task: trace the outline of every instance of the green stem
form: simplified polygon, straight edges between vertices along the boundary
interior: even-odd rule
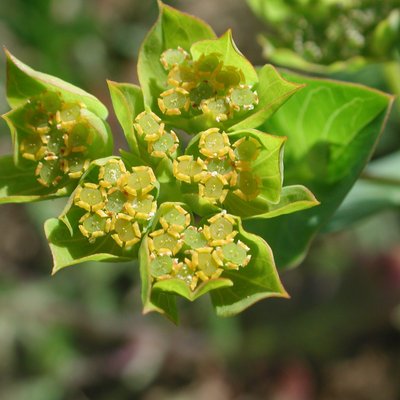
[[[366,173],[364,173],[361,175],[361,179],[373,182],[379,184],[384,184],[400,186],[400,179],[392,178],[381,176],[377,176]]]

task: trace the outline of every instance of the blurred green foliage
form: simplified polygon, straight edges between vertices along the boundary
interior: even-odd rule
[[[134,399],[157,400],[209,399],[228,400],[288,399],[293,400],[392,400],[399,397],[400,353],[400,297],[400,223],[398,213],[389,212],[365,221],[344,232],[319,237],[301,268],[283,274],[284,283],[293,298],[289,301],[275,300],[257,305],[240,317],[224,320],[213,318],[208,302],[182,305],[182,327],[177,329],[158,317],[141,318],[138,276],[130,264],[89,265],[50,277],[50,257],[44,244],[43,220],[59,213],[63,204],[53,201],[29,206],[9,205],[0,208],[0,230],[8,233],[0,240],[0,400],[130,400]],[[132,57],[156,13],[156,3],[148,1],[5,0],[0,3],[0,38],[7,46],[39,69],[62,77],[97,93],[104,89],[94,87],[106,77],[118,80],[132,80],[134,70]],[[60,50],[49,43],[56,37],[60,44],[64,35],[74,38],[76,47],[83,35],[73,33],[81,18],[91,20],[92,34],[81,27],[101,51],[94,69],[78,63],[73,43]],[[384,81],[381,68],[371,66],[365,71],[343,75],[350,80],[360,80],[381,88]],[[398,128],[392,120],[393,136],[385,135],[380,155],[390,152],[398,141]],[[63,16],[80,4],[67,23],[59,24],[49,9],[57,3]],[[33,46],[31,42],[39,29],[46,32],[47,37]],[[204,7],[221,7],[225,3],[203,0]],[[91,48],[90,39],[79,53],[84,55]],[[51,57],[42,47],[53,47]],[[1,112],[6,111],[6,104],[0,104]],[[0,86],[5,74],[0,72]],[[25,30],[25,39],[19,34]]]
[[[368,0],[248,0],[249,4],[257,15],[266,22],[271,30],[271,33],[263,37],[263,48],[265,57],[279,64],[305,69],[316,72],[321,71],[330,71],[361,66],[367,62],[390,61],[399,59],[400,49],[398,45],[400,36],[400,0],[386,0],[382,1]]]

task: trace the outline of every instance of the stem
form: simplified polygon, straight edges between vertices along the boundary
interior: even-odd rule
[[[396,185],[400,186],[400,179],[392,178],[387,177],[377,176],[367,173],[363,173],[361,176],[362,179],[369,181],[371,181],[378,184],[383,184]]]

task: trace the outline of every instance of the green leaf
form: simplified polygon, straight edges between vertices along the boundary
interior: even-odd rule
[[[47,188],[39,184],[33,170],[29,168],[22,169],[15,166],[12,156],[4,156],[0,158],[0,204],[5,203],[17,203],[38,201],[58,197],[67,196],[73,189],[73,187],[64,187],[60,189]]]
[[[153,286],[153,290],[161,290],[167,292],[176,294],[181,296],[191,301],[195,300],[201,296],[213,290],[220,289],[226,287],[230,287],[234,284],[228,279],[219,278],[217,279],[211,279],[201,284],[193,291],[190,289],[186,283],[179,279],[170,279],[156,282]]]
[[[238,270],[224,271],[223,276],[232,281],[234,286],[215,290],[210,293],[217,314],[221,316],[230,316],[238,314],[256,302],[269,297],[282,297],[287,298],[288,296],[281,283],[276,269],[272,252],[268,244],[260,237],[245,231],[238,220],[239,239],[243,241],[250,249],[249,253],[252,257],[249,264],[243,267]]]
[[[11,107],[15,108],[25,104],[30,97],[35,96],[47,90],[56,91],[62,94],[64,100],[68,102],[82,102],[94,113],[99,117],[103,119],[107,118],[108,112],[107,108],[95,97],[79,88],[60,79],[34,70],[20,61],[7,50],[5,50],[7,58],[7,99]]]
[[[288,139],[285,149],[285,184],[302,184],[309,188],[320,202],[320,206],[294,214],[281,216],[265,223],[261,221],[246,221],[247,228],[260,233],[272,247],[279,267],[293,266],[300,262],[305,255],[311,240],[320,229],[325,225],[356,181],[364,166],[370,157],[385,123],[394,98],[381,92],[358,85],[304,77],[299,75],[286,73],[285,77],[293,81],[308,84],[305,88],[281,107],[265,125],[264,129],[272,134],[285,135]]]
[[[159,17],[155,24],[145,39],[139,52],[138,67],[138,73],[140,84],[143,89],[144,103],[154,109],[156,109],[156,100],[160,93],[165,90],[165,83],[167,75],[160,61],[161,54],[167,49],[180,47],[189,52],[192,44],[198,41],[215,38],[215,35],[211,28],[204,22],[194,17],[181,12],[159,2]]]
[[[277,204],[270,203],[262,198],[257,198],[254,200],[247,202],[229,193],[224,203],[225,208],[232,214],[239,215],[244,219],[249,219],[272,218],[281,215],[288,214],[309,208],[319,205],[318,201],[315,197],[306,187],[299,185],[285,186],[282,189],[280,200]]]
[[[108,261],[112,262],[133,260],[137,255],[137,246],[133,248],[128,252],[121,249],[114,240],[109,237],[105,237],[97,238],[96,242],[92,244],[76,229],[72,236],[67,226],[60,219],[52,218],[45,222],[45,232],[51,251],[53,259],[53,268],[52,273],[54,274],[63,268],[87,261]],[[78,223],[76,218],[76,224]]]
[[[399,176],[400,166],[400,152],[395,153],[372,162],[368,166],[347,196],[326,227],[323,231],[336,231],[347,228],[351,225],[363,219],[388,209],[400,208],[400,180]]]
[[[164,315],[176,324],[178,321],[178,314],[176,304],[176,296],[158,289],[152,289],[152,279],[150,275],[149,265],[150,263],[147,239],[147,234],[143,239],[139,251],[139,258],[141,282],[142,286],[141,294],[143,305],[143,313],[146,314],[150,312],[158,312]]]
[[[130,149],[134,155],[140,158],[141,156],[133,124],[133,122],[137,115],[144,111],[143,95],[140,87],[132,84],[107,81],[115,113],[122,128]]]
[[[282,77],[272,65],[266,65],[258,71],[259,81],[255,88],[257,91],[259,99],[259,103],[249,115],[249,116],[243,119],[229,128],[230,131],[252,128],[258,127],[271,117],[276,110],[288,100],[291,96],[304,87],[304,85],[288,81]]]
[[[224,66],[233,66],[242,71],[244,75],[245,83],[246,84],[251,86],[258,82],[258,76],[252,64],[243,56],[234,43],[231,30],[229,30],[223,35],[217,39],[199,41],[193,44],[190,49],[194,61],[198,61],[201,56],[207,56],[211,54],[218,54]]]

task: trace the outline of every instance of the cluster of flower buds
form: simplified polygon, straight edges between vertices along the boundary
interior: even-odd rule
[[[139,242],[145,229],[154,215],[157,208],[157,204],[152,194],[156,187],[156,179],[151,168],[147,166],[132,167],[128,172],[123,162],[118,159],[109,159],[99,170],[97,182],[83,182],[76,190],[74,196],[74,204],[87,212],[79,219],[79,229],[83,235],[93,242],[99,237],[110,235],[120,247],[130,247]]]
[[[175,49],[169,49],[163,52],[160,59],[161,63],[168,72],[167,81],[169,88],[159,95],[158,104],[161,112],[167,115],[180,115],[185,112],[194,115],[204,114],[218,122],[224,121],[233,116],[235,112],[252,110],[258,102],[257,93],[249,86],[244,84],[245,80],[242,71],[233,66],[224,65],[221,55],[216,53],[201,56],[198,60],[194,61],[184,49],[179,47]]]
[[[200,196],[214,204],[222,204],[224,201],[229,191],[247,201],[256,198],[260,192],[260,179],[252,170],[252,164],[257,158],[260,153],[261,145],[258,140],[250,136],[243,136],[231,145],[228,135],[217,128],[211,128],[201,133],[198,147],[200,156],[196,158],[192,155],[186,155],[178,157],[174,160],[173,169],[174,174],[177,179],[185,183],[198,185],[198,192]]]
[[[174,131],[165,131],[165,125],[157,115],[150,111],[144,111],[135,118],[134,127],[142,143],[147,146],[147,150],[150,155],[158,158],[169,157],[173,158],[179,145],[179,140]]]
[[[23,108],[17,111],[21,115],[23,123],[19,145],[19,151],[22,158],[37,163],[35,174],[39,183],[46,187],[59,185],[66,176],[73,179],[80,178],[89,165],[88,151],[94,137],[93,128],[85,114],[86,106],[82,103],[64,102],[61,95],[55,92],[47,91],[29,100]]]
[[[222,276],[225,270],[236,270],[247,265],[251,257],[248,253],[250,249],[242,242],[236,239],[238,234],[235,218],[224,211],[211,217],[203,227],[192,226],[190,214],[179,205],[174,203],[164,205],[158,224],[160,228],[149,234],[148,245],[150,256],[150,274],[155,281],[176,278],[184,281],[192,291],[201,283]]]
[[[305,9],[303,4],[300,0],[294,5],[303,11],[304,16],[295,13],[283,23],[276,26],[277,34],[277,47],[292,47],[294,51],[310,62],[315,62],[326,64],[360,55],[368,56],[370,51],[371,36],[380,22],[391,14],[399,4],[398,0],[391,0],[380,2],[373,0],[360,0],[346,4],[341,1],[327,3],[326,9],[319,13],[319,18],[308,18],[316,11]]]

